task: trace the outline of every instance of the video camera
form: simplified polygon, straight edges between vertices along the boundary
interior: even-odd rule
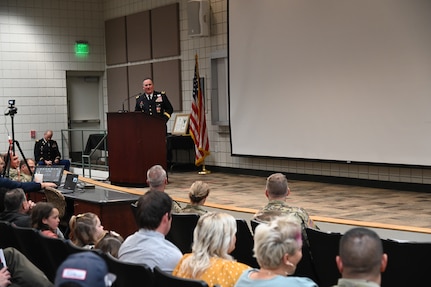
[[[4,114],[6,115],[10,115],[12,116],[16,114],[17,112],[17,108],[15,106],[15,100],[13,99],[8,101],[8,108],[9,110]]]

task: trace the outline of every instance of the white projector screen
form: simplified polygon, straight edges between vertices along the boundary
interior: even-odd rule
[[[229,37],[229,93],[232,154],[258,156],[415,165],[431,166],[431,0],[320,0],[230,0],[228,5]]]

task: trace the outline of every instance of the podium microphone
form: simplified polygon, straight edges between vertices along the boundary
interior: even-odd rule
[[[122,103],[122,110],[118,110],[118,113],[127,113],[128,111],[129,110],[125,110],[124,106],[125,102],[129,100],[129,99],[133,97],[139,96],[143,93],[139,93],[132,95],[126,98]]]

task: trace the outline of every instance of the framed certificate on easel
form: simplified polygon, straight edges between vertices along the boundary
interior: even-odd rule
[[[189,121],[190,117],[190,114],[177,114],[175,120],[173,128],[171,133],[174,135],[183,135],[187,134],[188,130]]]

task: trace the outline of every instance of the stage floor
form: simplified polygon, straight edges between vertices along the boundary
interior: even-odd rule
[[[431,193],[394,190],[341,185],[306,181],[288,180],[291,193],[288,198],[288,204],[295,206],[300,206],[306,209],[310,215],[390,224],[418,227],[431,228]],[[173,197],[188,200],[188,189],[195,180],[203,180],[209,184],[211,189],[207,202],[239,207],[258,209],[268,202],[264,194],[266,177],[231,174],[216,172],[200,176],[196,171],[178,172],[169,172],[169,182],[166,192]]]

